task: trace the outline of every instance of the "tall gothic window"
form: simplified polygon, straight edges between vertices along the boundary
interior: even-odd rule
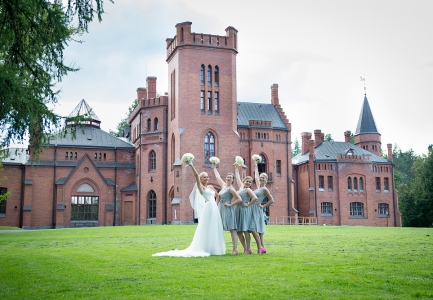
[[[209,132],[205,135],[204,142],[204,153],[205,163],[210,163],[209,158],[215,155],[215,139],[212,133],[210,132]]]
[[[156,169],[156,154],[154,150],[152,150],[149,154],[149,171],[155,171]]]
[[[215,92],[214,95],[214,109],[215,113],[219,113],[219,92]]]
[[[211,86],[212,84],[212,67],[209,65],[207,68],[207,80],[208,86]]]
[[[203,93],[206,93],[202,90],[200,93],[200,107],[201,113],[204,113],[205,111],[205,94]]]
[[[214,71],[214,85],[218,87],[219,85],[219,67],[217,66],[215,66]]]
[[[155,118],[154,121],[154,131],[157,131],[158,129],[158,118]]]
[[[348,187],[348,191],[351,192],[352,190],[352,182],[351,177],[348,177],[347,181]]]
[[[201,85],[204,85],[204,75],[205,69],[204,65],[201,65],[200,70],[200,79]]]
[[[150,117],[147,121],[147,132],[150,132],[151,130],[151,121]]]
[[[266,160],[264,156],[260,154],[260,156],[262,160],[262,161],[258,163],[258,170],[259,174],[268,172],[265,170],[267,169],[266,166]]]
[[[208,91],[208,114],[212,114],[212,92],[210,91]]]
[[[149,192],[147,197],[148,203],[148,218],[156,218],[156,193],[152,190],[150,191]]]

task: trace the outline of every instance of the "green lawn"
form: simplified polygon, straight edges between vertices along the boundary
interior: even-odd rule
[[[184,249],[190,244],[196,225],[108,227],[6,232],[0,233],[0,299],[163,299],[167,298],[176,299],[433,299],[433,229],[421,228],[401,228],[330,226],[293,226],[273,225],[267,226],[266,242],[267,254],[213,256],[205,258],[187,258],[151,257],[153,253],[174,249]],[[227,252],[231,250],[230,234],[225,233]]]

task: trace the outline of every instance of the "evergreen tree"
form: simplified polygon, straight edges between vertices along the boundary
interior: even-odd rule
[[[70,41],[88,29],[88,24],[96,14],[100,22],[103,11],[103,0],[68,0],[66,8],[61,0],[0,0],[0,100],[2,104],[0,108],[0,127],[2,134],[0,138],[0,147],[7,147],[13,142],[23,143],[28,135],[29,141],[34,153],[38,156],[44,144],[48,143],[51,133],[60,126],[61,117],[54,113],[47,105],[57,103],[59,93],[54,86],[56,82],[60,82],[68,72],[74,72],[79,69],[65,65],[63,51]]]
[[[117,131],[109,130],[109,133],[114,136],[118,137],[121,136],[124,129],[125,128],[129,126],[129,124],[128,119],[130,114],[131,114],[138,104],[138,102],[136,98],[131,105],[131,106],[128,107],[128,113],[126,113],[126,117],[122,118],[118,125],[117,126]]]
[[[334,141],[331,134],[326,134],[324,138],[325,141]]]
[[[294,157],[300,153],[301,153],[301,149],[299,143],[298,138],[295,138],[295,139],[292,150],[292,157]]]

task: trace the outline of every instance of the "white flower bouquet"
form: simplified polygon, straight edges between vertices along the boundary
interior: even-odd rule
[[[190,165],[193,159],[194,159],[194,155],[190,153],[185,153],[182,157],[182,163],[189,165]]]
[[[262,159],[260,155],[254,154],[253,156],[252,154],[252,159],[258,163],[262,161]]]
[[[240,156],[236,156],[235,159],[235,164],[238,166],[244,166],[244,161],[242,157]]]
[[[215,156],[211,157],[210,156],[209,160],[211,163],[216,165],[220,163],[220,159],[217,157],[213,157]]]

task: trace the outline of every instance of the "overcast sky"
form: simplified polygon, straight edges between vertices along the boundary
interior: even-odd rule
[[[292,141],[301,139],[301,133],[320,129],[326,134],[331,134],[335,141],[344,141],[344,130],[355,132],[364,96],[364,83],[359,78],[365,76],[366,94],[382,140],[382,149],[386,152],[386,143],[397,144],[404,152],[412,148],[416,154],[427,153],[428,144],[433,144],[432,118],[433,98],[433,1],[364,0],[360,1],[337,0],[333,1],[315,0],[249,1],[223,0],[216,1],[200,0],[195,1],[143,0],[115,0],[114,4],[104,0],[105,12],[102,23],[92,22],[88,32],[82,36],[83,44],[71,43],[65,53],[65,61],[81,68],[79,72],[69,74],[58,86],[62,91],[60,99],[54,110],[59,114],[68,115],[82,99],[86,100],[100,119],[102,130],[115,129],[136,97],[136,88],[146,86],[146,76],[157,76],[157,91],[162,94],[167,91],[166,38],[174,38],[176,23],[192,21],[192,32],[225,35],[225,29],[230,25],[238,30],[237,81],[237,101],[270,103],[271,94],[270,86],[276,82],[279,86],[279,100],[292,126]]]

